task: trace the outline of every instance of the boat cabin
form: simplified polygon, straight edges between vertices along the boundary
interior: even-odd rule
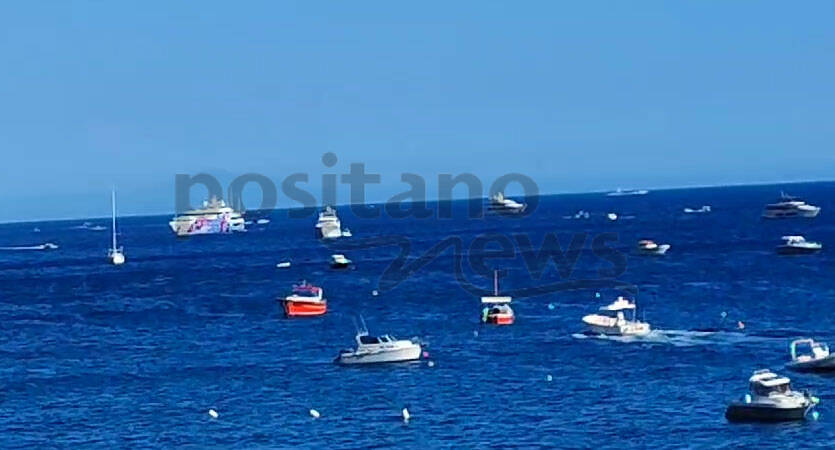
[[[781,377],[767,370],[761,370],[754,373],[754,374],[749,380],[749,388],[752,395],[759,396],[768,396],[772,393],[785,394],[791,392],[790,379],[786,377]]]
[[[357,342],[362,345],[377,345],[391,343],[396,341],[397,339],[390,335],[375,336],[371,336],[366,334],[367,335],[357,335]]]
[[[828,345],[824,343],[817,342],[811,339],[801,339],[792,342],[790,346],[792,360],[794,361],[803,362],[826,358],[830,356],[830,351]]]

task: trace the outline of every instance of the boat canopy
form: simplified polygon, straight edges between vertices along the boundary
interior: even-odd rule
[[[507,296],[486,296],[481,298],[481,302],[484,304],[502,304],[511,303],[513,297]]]
[[[600,311],[610,311],[633,310],[636,308],[636,305],[625,298],[621,296],[617,298],[614,302],[608,305],[599,308]]]
[[[393,337],[389,335],[383,335],[378,337],[374,336],[366,335],[359,335],[359,342],[362,344],[377,344],[391,342],[396,341]]]
[[[805,242],[805,238],[803,236],[797,235],[788,235],[782,237],[782,240],[786,241],[790,243],[795,242]]]

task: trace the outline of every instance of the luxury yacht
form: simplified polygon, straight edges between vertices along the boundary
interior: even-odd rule
[[[186,236],[202,234],[210,234],[240,232],[245,231],[245,221],[241,214],[230,207],[221,199],[213,197],[208,201],[204,201],[202,208],[188,211],[181,215],[174,217],[169,224],[173,232],[180,236]]]
[[[803,200],[796,197],[791,197],[782,192],[780,201],[766,206],[762,214],[763,218],[792,218],[796,217],[807,218],[815,218],[820,212],[821,208],[807,203]]]
[[[607,193],[606,195],[611,197],[620,196],[637,196],[649,194],[649,190],[639,189],[628,189],[626,190],[619,188],[614,191]]]
[[[835,355],[831,354],[828,346],[824,343],[817,342],[812,339],[798,339],[790,343],[790,349],[791,361],[786,366],[791,369],[798,371],[814,372],[835,371]]]
[[[618,297],[614,302],[606,306],[600,307],[598,313],[587,315],[582,318],[583,322],[587,325],[591,333],[620,336],[641,336],[649,334],[651,330],[648,323],[636,320],[636,304],[623,297]],[[631,317],[627,318],[624,313],[625,310],[631,312]]]
[[[355,339],[357,345],[355,349],[342,350],[335,360],[336,363],[346,365],[387,363],[413,361],[420,359],[422,351],[421,345],[414,340],[400,340],[390,335],[370,336],[363,322],[363,328],[357,331]]]
[[[317,223],[315,225],[317,237],[323,239],[336,239],[344,236],[341,227],[341,223],[334,209],[330,206],[326,206],[319,214]]]
[[[767,369],[754,371],[749,380],[749,393],[740,401],[733,402],[727,407],[725,415],[728,421],[735,422],[774,422],[803,420],[819,401],[817,397],[798,392],[792,390],[789,378],[779,376]]]
[[[657,256],[664,255],[672,246],[668,244],[658,244],[651,240],[642,240],[638,242],[636,250],[639,254],[648,255],[652,255]]]
[[[810,254],[819,252],[822,248],[822,244],[818,242],[812,242],[808,241],[802,236],[795,235],[791,236],[782,236],[783,243],[777,247],[777,252],[783,255],[787,255]]]
[[[526,205],[505,197],[502,192],[499,192],[492,196],[487,211],[498,214],[520,214],[524,212],[527,206]]]

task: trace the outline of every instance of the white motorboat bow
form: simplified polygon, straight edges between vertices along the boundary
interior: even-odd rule
[[[796,217],[807,218],[814,218],[820,213],[821,209],[820,207],[808,204],[803,199],[786,195],[785,193],[781,193],[781,199],[779,202],[767,205],[763,211],[762,216],[765,218],[792,218]]]
[[[597,313],[584,316],[581,320],[588,326],[590,333],[620,336],[643,336],[649,334],[651,330],[649,323],[639,321],[636,319],[637,305],[620,295],[613,303],[599,308]],[[631,312],[631,317],[626,317],[625,312]]]
[[[346,365],[388,363],[414,361],[420,359],[422,351],[421,345],[415,340],[400,340],[390,335],[374,336],[369,335],[368,331],[363,321],[362,329],[358,329],[355,339],[357,345],[355,349],[342,350],[335,360],[336,363]]]
[[[749,394],[746,394],[742,401],[733,402],[727,406],[725,415],[727,420],[733,422],[774,422],[803,420],[819,401],[817,397],[798,392],[792,390],[789,378],[779,376],[767,369],[755,371],[749,380]]]
[[[787,255],[810,254],[819,252],[822,248],[822,243],[808,241],[802,236],[798,235],[782,236],[783,243],[777,247],[777,252],[783,255]]]
[[[651,240],[643,240],[639,241],[636,249],[639,254],[650,255],[654,255],[658,256],[663,255],[670,249],[671,245],[667,244],[658,244]]]
[[[794,370],[812,372],[835,371],[835,355],[831,354],[827,344],[814,341],[813,339],[798,339],[790,343],[791,362],[787,363],[786,367]]]

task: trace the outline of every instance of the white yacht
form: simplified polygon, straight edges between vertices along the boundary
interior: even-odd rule
[[[639,254],[659,256],[663,255],[671,248],[671,244],[658,244],[651,240],[642,240],[638,242],[636,250]]]
[[[169,224],[173,232],[179,236],[186,236],[202,234],[212,234],[238,232],[246,231],[245,226],[245,221],[241,213],[226,205],[223,200],[213,197],[208,201],[204,201],[202,208],[188,211],[181,215],[174,217]]]
[[[817,342],[812,339],[799,339],[791,342],[790,347],[791,360],[787,365],[788,368],[798,371],[816,372],[831,371],[835,371],[835,355],[831,354],[828,345],[824,343]]]
[[[325,239],[334,239],[342,237],[344,235],[341,228],[341,223],[334,209],[327,205],[324,210],[319,213],[318,220],[315,226],[317,235],[318,238]]]
[[[641,336],[649,334],[651,330],[648,323],[636,320],[636,304],[623,297],[618,297],[614,302],[606,306],[600,307],[598,313],[583,316],[582,321],[588,326],[590,333],[620,336]],[[626,317],[624,311],[631,312],[631,317]]]
[[[810,254],[819,252],[822,248],[822,243],[808,241],[802,236],[798,235],[782,236],[783,243],[777,247],[777,253],[784,255],[789,255]]]
[[[501,191],[491,197],[488,207],[488,211],[498,214],[522,214],[526,209],[528,205],[520,203],[508,198],[507,199]]]
[[[781,193],[781,199],[779,202],[767,205],[763,211],[762,216],[765,218],[793,218],[797,217],[806,218],[814,218],[820,213],[821,208],[807,203],[803,200],[799,198],[786,195],[785,193]]]
[[[755,371],[749,380],[749,393],[740,401],[733,402],[727,407],[725,415],[727,420],[733,422],[774,422],[803,420],[819,401],[817,397],[798,392],[792,390],[789,378],[779,376],[767,369]]]
[[[125,262],[125,258],[123,248],[117,246],[116,214],[116,207],[115,188],[112,191],[112,238],[111,247],[108,253],[108,258],[113,265],[120,265]]]
[[[353,262],[342,254],[332,254],[330,264],[332,268],[337,269],[345,269],[349,267]]]
[[[687,214],[706,214],[711,212],[712,211],[711,206],[707,205],[704,205],[697,209],[689,208],[684,208],[683,212]]]
[[[649,193],[649,191],[644,189],[629,189],[625,190],[620,188],[615,189],[617,190],[607,193],[606,195],[611,197],[622,196],[636,196],[645,195]]]
[[[357,345],[356,349],[350,349],[342,350],[335,360],[336,363],[346,365],[387,363],[413,361],[421,357],[422,349],[420,344],[414,340],[400,340],[390,335],[370,336],[363,322],[363,328],[356,333],[355,340]]]

